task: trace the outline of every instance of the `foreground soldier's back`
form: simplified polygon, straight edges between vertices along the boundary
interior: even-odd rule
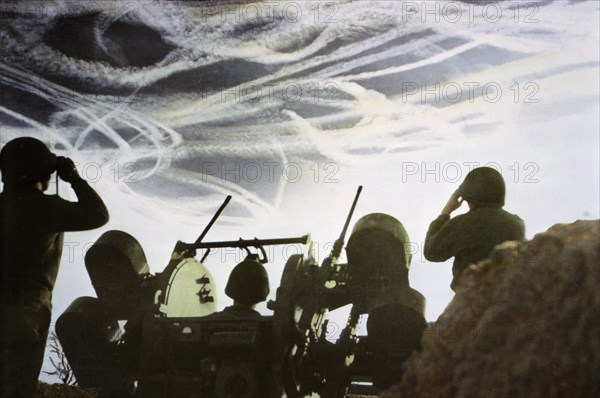
[[[505,185],[502,176],[494,169],[487,167],[482,167],[473,170],[469,173],[459,188],[451,197],[442,211],[441,215],[430,224],[425,241],[424,254],[427,260],[435,262],[443,262],[454,256],[452,289],[456,286],[456,282],[464,270],[470,265],[488,257],[494,247],[499,244],[506,241],[524,239],[525,227],[521,218],[502,209],[505,201]],[[450,218],[450,214],[460,206],[463,200],[468,202],[470,210],[465,214]]]
[[[39,140],[28,137],[20,137],[6,144],[0,153],[0,166],[4,188],[0,195],[0,397],[5,398],[21,397],[28,398],[33,396],[42,363],[47,334],[50,322],[52,293],[57,275],[63,246],[63,232],[84,230],[100,227],[108,221],[108,212],[103,202],[93,189],[80,177],[71,159],[57,157]],[[71,184],[79,202],[69,202],[55,195],[45,195],[51,175],[56,170],[59,178]]]

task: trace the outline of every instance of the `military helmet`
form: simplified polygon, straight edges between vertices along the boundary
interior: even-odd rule
[[[20,184],[33,183],[44,179],[50,176],[56,169],[56,155],[50,151],[46,145],[38,139],[31,137],[20,137],[10,141],[4,146],[0,152],[0,170],[2,174],[2,181],[7,184]]]
[[[411,258],[410,246],[408,234],[400,221],[394,217],[383,213],[372,213],[364,216],[356,222],[346,248],[348,263],[348,270],[352,277],[352,288],[362,290],[372,285],[379,285],[382,281],[387,284],[408,286],[408,274]]]
[[[251,254],[234,267],[229,277],[225,290],[226,295],[231,298],[236,302],[246,304],[254,304],[265,301],[270,291],[269,286],[268,274],[265,268],[258,259],[257,255]]]
[[[468,174],[463,182],[459,187],[459,191],[466,200],[471,200],[483,205],[494,205],[503,206],[505,202],[505,193],[506,189],[504,180],[501,174],[495,169],[488,167],[480,167],[472,170]]]

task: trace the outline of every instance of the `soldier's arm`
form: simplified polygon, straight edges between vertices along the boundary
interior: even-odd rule
[[[71,183],[71,186],[78,198],[78,202],[71,202],[63,199],[57,196],[53,197],[50,208],[47,213],[50,220],[50,229],[56,231],[79,231],[97,228],[107,223],[109,219],[109,213],[104,203],[100,197],[90,185],[84,179],[80,179]]]
[[[442,214],[430,224],[425,240],[424,251],[424,256],[428,261],[437,262],[443,262],[456,255],[460,244],[461,235],[460,230],[460,216],[451,220],[449,215]]]
[[[455,230],[456,226],[459,222],[455,220],[450,221],[450,214],[461,206],[463,202],[460,192],[456,189],[452,194],[443,208],[439,217],[431,223],[428,230],[424,247],[424,255],[427,260],[435,262],[443,262],[454,256],[457,252],[456,242],[458,235]]]

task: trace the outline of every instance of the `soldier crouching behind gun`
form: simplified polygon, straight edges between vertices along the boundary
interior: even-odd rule
[[[242,262],[235,266],[230,275],[226,287],[225,292],[227,296],[234,300],[233,305],[226,308],[222,311],[206,316],[205,319],[216,320],[244,320],[261,319],[260,313],[255,310],[256,305],[261,302],[265,301],[270,291],[268,275],[266,269],[259,261],[256,255],[248,255]]]
[[[424,254],[427,260],[435,262],[443,262],[454,256],[452,289],[454,290],[461,275],[468,266],[488,257],[494,247],[499,244],[506,241],[524,239],[525,229],[523,219],[502,209],[505,202],[505,183],[500,173],[491,167],[481,167],[471,170],[457,191],[455,191],[443,209],[440,216],[430,224],[425,241]],[[465,214],[450,218],[450,214],[461,206],[463,200],[467,202],[470,210]]]
[[[51,299],[61,257],[64,231],[77,231],[93,229],[104,225],[109,219],[108,211],[100,197],[79,175],[72,160],[54,155],[40,140],[29,137],[20,137],[7,143],[0,152],[0,169],[5,189],[0,194],[0,394],[1,398],[30,398],[34,396],[41,367],[51,315]],[[77,196],[78,202],[65,201],[57,195],[45,195],[53,171],[57,171],[58,177],[70,184]]]

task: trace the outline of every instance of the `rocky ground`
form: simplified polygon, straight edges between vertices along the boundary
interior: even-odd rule
[[[579,221],[568,225],[557,225],[527,242],[506,244],[496,249],[490,258],[470,268],[457,289],[456,296],[445,311],[426,333],[423,350],[412,357],[406,364],[402,381],[385,394],[385,398],[472,398],[527,397],[531,398],[600,397],[600,221]]]
[[[78,387],[70,386],[63,384],[48,384],[43,382],[39,382],[35,397],[36,398],[96,398],[98,395],[98,391],[94,389],[83,389]]]

